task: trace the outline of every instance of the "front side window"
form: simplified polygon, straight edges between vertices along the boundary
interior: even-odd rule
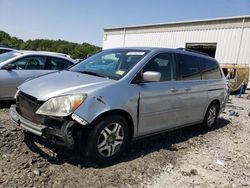
[[[12,63],[16,65],[16,69],[23,70],[39,70],[44,69],[46,58],[42,56],[29,56],[31,57],[27,57],[21,58]]]
[[[149,71],[153,71],[160,72],[161,74],[161,80],[159,81],[167,81],[176,80],[176,65],[174,61],[173,55],[170,53],[163,53],[156,56],[147,63],[143,69],[143,72]]]
[[[182,80],[201,80],[201,75],[200,71],[199,58],[194,56],[183,54],[179,54],[179,62],[180,76]]]
[[[109,77],[109,78],[117,80],[121,78],[127,74],[147,53],[147,51],[140,50],[124,49],[119,49],[115,50],[107,50],[90,57],[74,66],[69,69],[72,71],[79,72],[87,74],[91,74],[96,76],[105,77]]]

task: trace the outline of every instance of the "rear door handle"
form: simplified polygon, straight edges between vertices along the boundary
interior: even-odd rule
[[[177,93],[178,89],[172,88],[171,87],[170,91],[175,93],[176,91]]]
[[[190,91],[192,89],[190,88],[184,88],[185,91]]]

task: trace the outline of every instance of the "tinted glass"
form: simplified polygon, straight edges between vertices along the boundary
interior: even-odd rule
[[[143,69],[143,72],[149,71],[153,71],[160,72],[161,74],[161,80],[159,81],[165,81],[176,80],[176,65],[174,61],[173,55],[169,53],[163,53],[156,56],[151,60],[147,63]]]
[[[22,58],[12,63],[16,65],[16,69],[23,70],[21,69],[28,70],[39,70],[44,69],[46,58],[42,56],[32,56],[28,57]]]
[[[10,50],[4,49],[0,49],[0,54],[8,52],[12,51]]]
[[[48,70],[62,70],[67,68],[72,65],[72,63],[64,59],[52,57],[51,56],[49,61],[46,65],[45,69]]]
[[[15,57],[19,55],[20,55],[20,53],[14,52],[7,52],[0,55],[0,63]]]
[[[112,50],[107,50],[90,57],[69,69],[72,71],[81,72],[85,74],[94,74],[100,76],[108,77],[117,80],[121,78],[127,74],[147,53],[147,51],[140,50],[126,49],[116,49]]]
[[[199,80],[201,79],[200,68],[199,62],[199,58],[194,56],[182,54],[179,54],[179,64],[180,76],[182,80]]]
[[[218,63],[214,60],[206,59],[201,58],[201,63],[202,75],[202,79],[220,79],[222,77],[220,69]]]

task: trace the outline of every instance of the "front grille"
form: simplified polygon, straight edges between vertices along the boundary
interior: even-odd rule
[[[20,91],[17,96],[17,110],[20,115],[25,118],[31,121],[32,122],[36,123],[41,124],[41,118],[35,113],[42,104],[42,102],[37,101],[37,98],[31,96],[24,93]]]

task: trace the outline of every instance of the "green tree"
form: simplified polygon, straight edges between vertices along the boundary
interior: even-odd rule
[[[88,43],[81,43],[83,44],[74,43],[63,40],[54,40],[40,39],[30,40],[24,41],[15,37],[10,36],[9,34],[3,31],[0,31],[0,45],[14,48],[22,50],[31,50],[44,51],[48,51],[62,53],[71,55],[72,58],[76,58],[83,59],[87,57],[88,55],[92,55],[102,50],[101,49],[101,48],[90,44]]]

